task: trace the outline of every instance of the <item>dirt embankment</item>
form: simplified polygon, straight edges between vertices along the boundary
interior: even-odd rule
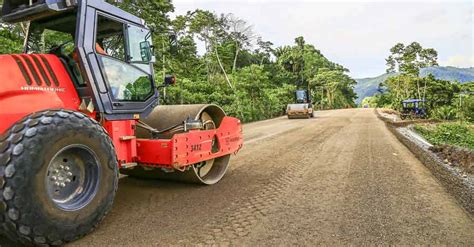
[[[379,118],[385,122],[388,128],[397,138],[402,143],[427,167],[430,169],[433,174],[444,186],[449,193],[454,196],[457,200],[472,217],[474,216],[474,176],[472,173],[473,162],[474,162],[472,151],[462,149],[450,146],[437,146],[427,147],[422,145],[411,137],[401,132],[398,128],[407,126],[421,122],[416,120],[412,121],[393,121],[382,114],[376,108],[375,112]]]
[[[466,148],[462,148],[449,145],[437,145],[430,148],[430,150],[438,154],[442,158],[444,162],[454,167],[458,167],[470,175],[474,175],[474,150]]]

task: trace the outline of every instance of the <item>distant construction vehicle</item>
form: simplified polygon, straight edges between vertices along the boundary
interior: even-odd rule
[[[402,109],[400,114],[400,118],[403,119],[427,118],[426,100],[422,99],[409,99],[407,100],[403,100],[402,103]]]
[[[312,118],[314,117],[314,113],[313,106],[311,100],[311,96],[309,90],[305,89],[301,89],[303,90],[296,90],[295,93],[295,99],[296,103],[290,104],[287,105],[287,115],[289,119],[300,118]]]

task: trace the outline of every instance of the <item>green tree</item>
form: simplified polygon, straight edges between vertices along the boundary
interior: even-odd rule
[[[28,24],[26,23],[9,24],[0,22],[0,54],[8,54],[21,53],[23,49],[24,40],[27,32]]]
[[[330,108],[328,109],[354,107],[354,100],[357,96],[352,89],[356,82],[355,80],[351,78],[342,71],[340,70],[334,70],[322,69],[318,74],[313,80],[312,87],[314,94],[313,98],[320,99],[321,104],[323,108]],[[320,88],[322,93],[320,98],[317,92],[318,87]]]
[[[387,69],[387,73],[399,72],[405,74],[412,74],[410,75],[418,76],[421,68],[433,66],[437,65],[437,58],[438,54],[437,51],[432,48],[424,48],[417,42],[413,42],[407,46],[402,43],[398,43],[390,49],[391,54],[389,56],[386,60],[388,68]]]
[[[451,87],[447,83],[437,80],[431,75],[425,78],[420,78],[419,73],[421,68],[437,65],[437,51],[432,48],[424,48],[417,42],[413,42],[406,46],[402,43],[398,43],[391,48],[389,57],[386,59],[387,73],[398,73],[398,75],[389,78],[382,83],[380,87],[386,90],[384,97],[378,97],[381,99],[388,100],[390,107],[397,109],[401,108],[400,102],[405,99],[412,98],[425,99],[434,100],[429,102],[431,102],[432,106],[437,105],[441,98],[434,99],[435,92],[432,90],[440,90],[445,93],[446,87]],[[446,102],[451,101],[452,95],[443,95]]]

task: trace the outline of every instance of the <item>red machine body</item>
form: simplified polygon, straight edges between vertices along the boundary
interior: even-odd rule
[[[0,133],[3,133],[15,123],[29,114],[49,109],[61,109],[77,110],[80,104],[80,100],[70,77],[59,58],[53,55],[30,55],[22,54],[20,55],[0,55],[0,89],[0,116],[2,116],[0,123]]]
[[[137,159],[138,163],[160,167],[164,165],[170,168],[181,168],[191,164],[199,163],[204,160],[210,160],[224,155],[231,154],[237,151],[241,148],[243,143],[242,134],[242,130],[240,120],[230,117],[224,117],[219,128],[205,131],[197,130],[175,135],[169,140],[158,140],[138,139],[137,144],[139,148]],[[214,151],[212,147],[216,147]]]
[[[184,133],[176,134],[170,139],[138,139],[134,137],[135,120],[121,121],[108,121],[103,125],[110,135],[117,151],[117,156],[121,166],[125,166],[130,163],[140,163],[142,166],[179,169],[189,165],[216,158],[225,155],[235,153],[242,147],[243,143],[241,123],[238,119],[231,117],[224,117],[219,128],[210,130],[194,130]]]
[[[135,127],[137,120],[101,121],[112,139],[120,166],[128,164],[140,164],[144,166],[171,168],[182,168],[206,160],[237,152],[243,145],[242,130],[240,120],[225,116],[218,129],[208,130],[196,130],[174,135],[171,139],[136,139],[135,134]],[[3,116],[0,125],[0,134],[4,133],[17,122],[31,113],[52,109],[64,109],[79,111],[80,101],[73,83],[65,67],[55,55],[22,55],[0,55],[0,75],[9,79],[1,81],[0,102],[0,115]],[[94,111],[90,113],[86,112],[91,117],[99,121]],[[213,145],[217,141],[217,145],[218,149],[213,151]]]

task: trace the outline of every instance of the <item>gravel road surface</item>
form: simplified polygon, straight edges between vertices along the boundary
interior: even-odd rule
[[[96,231],[69,246],[146,246],[219,245],[258,246],[319,245],[433,244],[474,246],[474,220],[457,203],[425,167],[388,131],[383,122],[378,119],[372,109],[350,109],[318,112],[315,119],[291,120],[280,118],[244,125],[245,146],[237,156],[233,156],[230,170],[221,182],[213,186],[200,186],[160,181],[126,178],[120,179],[118,192],[113,209]]]

